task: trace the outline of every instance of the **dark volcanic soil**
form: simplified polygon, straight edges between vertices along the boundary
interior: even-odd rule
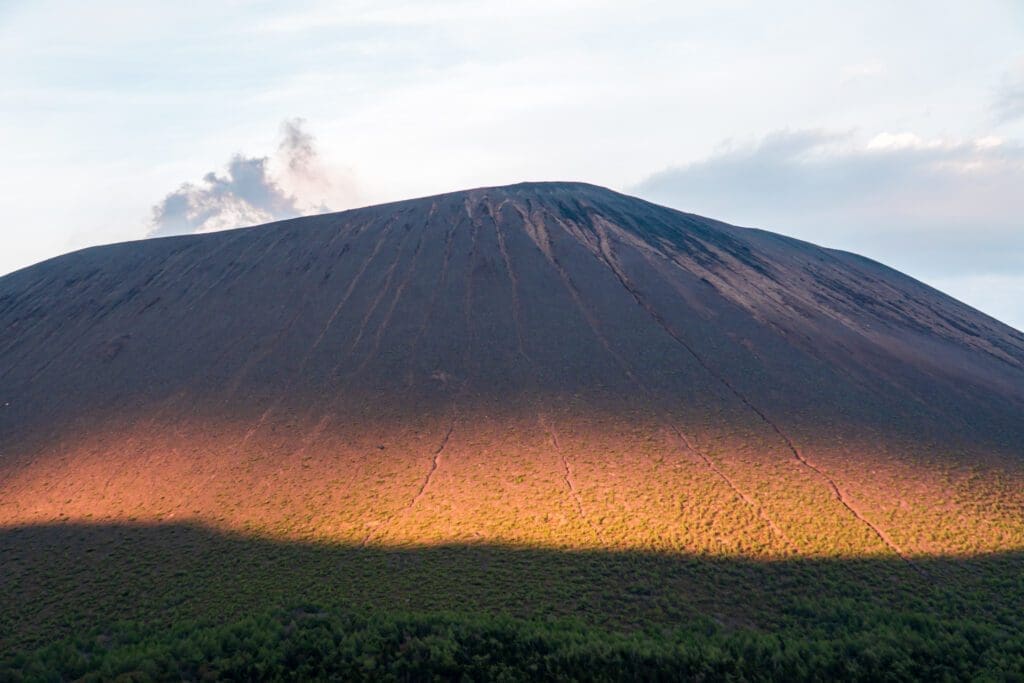
[[[199,520],[210,525],[364,544],[473,540],[555,546],[638,546],[720,554],[912,555],[1010,550],[1024,539],[1021,517],[1024,444],[1024,335],[898,272],[858,256],[693,216],[582,183],[532,183],[467,191],[208,235],[168,238],[87,249],[0,278],[0,524],[10,526],[59,520]]]

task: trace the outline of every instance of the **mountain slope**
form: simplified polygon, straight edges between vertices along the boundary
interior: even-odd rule
[[[209,235],[168,238],[82,250],[0,278],[0,482],[0,523],[7,527],[56,521],[195,521],[225,529],[365,545],[483,542],[527,546],[635,548],[734,556],[884,556],[904,559],[911,571],[918,556],[1008,551],[1024,547],[1024,335],[916,281],[861,257],[689,215],[586,184],[545,183],[473,190]]]

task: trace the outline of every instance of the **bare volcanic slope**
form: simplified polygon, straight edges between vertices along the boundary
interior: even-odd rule
[[[532,183],[454,193],[221,233],[150,240],[79,251],[0,278],[0,524],[8,528],[56,522],[188,522],[282,539],[318,539],[365,547],[466,542],[553,548],[639,549],[756,558],[884,556],[913,569],[925,556],[979,554],[1024,549],[1024,335],[922,284],[870,260],[757,230],[738,228],[581,183]]]

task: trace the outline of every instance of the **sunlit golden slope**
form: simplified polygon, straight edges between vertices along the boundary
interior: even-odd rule
[[[56,521],[190,521],[278,537],[327,539],[368,546],[462,542],[581,548],[638,548],[732,556],[890,556],[956,555],[1024,549],[1024,336],[914,280],[860,257],[688,215],[588,185],[552,183],[475,190],[216,234],[145,241],[81,251],[0,278],[0,525],[10,527]]]

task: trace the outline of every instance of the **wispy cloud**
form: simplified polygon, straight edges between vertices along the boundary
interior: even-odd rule
[[[284,121],[281,126],[282,134],[282,139],[279,146],[279,151],[287,161],[289,170],[294,173],[308,174],[312,171],[312,167],[319,157],[315,148],[313,136],[303,128],[305,122],[301,117]]]
[[[161,236],[206,232],[290,218],[306,213],[327,211],[333,208],[343,208],[345,197],[352,194],[352,179],[340,173],[332,173],[321,161],[312,135],[305,130],[303,119],[286,120],[281,127],[282,138],[274,156],[253,157],[237,154],[229,161],[224,172],[211,171],[204,175],[201,181],[184,183],[153,207],[149,236]]]
[[[202,232],[261,223],[298,215],[295,198],[286,194],[268,173],[266,157],[245,157],[237,154],[228,164],[226,174],[207,173],[199,184],[184,183],[153,208],[153,216],[150,236],[162,236]]]

